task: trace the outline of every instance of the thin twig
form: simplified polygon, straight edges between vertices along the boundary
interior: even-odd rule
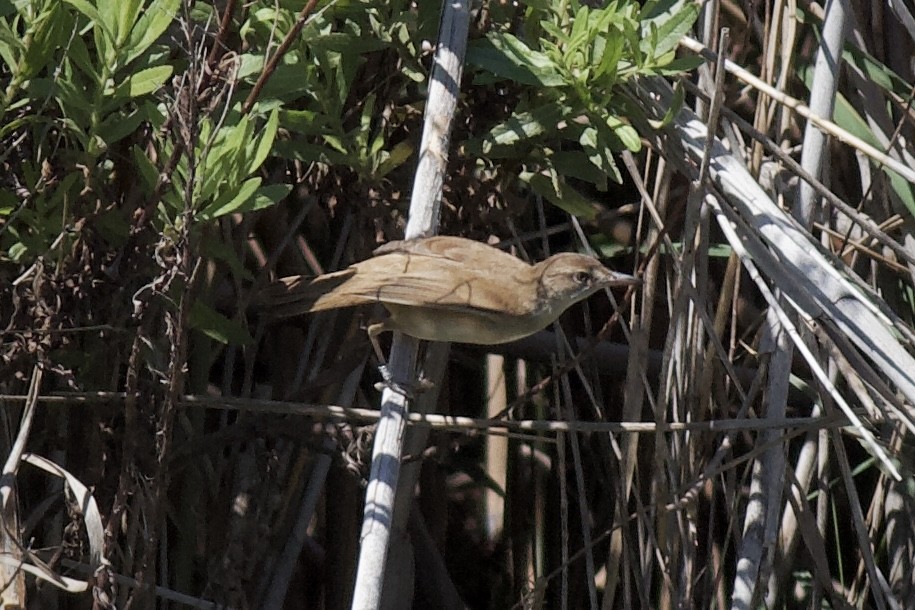
[[[763,92],[784,105],[790,108],[808,120],[821,130],[852,146],[872,159],[897,173],[910,182],[915,183],[915,170],[906,166],[830,121],[811,112],[810,108],[805,105],[798,100],[769,85],[748,71],[727,59],[725,63],[727,71],[731,73],[744,82]],[[717,56],[696,40],[688,37],[682,37],[680,44],[712,61],[716,61]]]
[[[263,88],[274,72],[279,62],[284,56],[298,36],[308,19],[317,4],[317,0],[309,0],[300,12],[296,21],[262,71],[249,95],[242,106],[242,113],[246,114],[250,111],[260,94]]]
[[[432,414],[408,413],[405,420],[411,424],[439,429],[468,432],[472,430],[550,433],[555,432],[584,432],[620,434],[643,434],[691,432],[724,433],[735,431],[747,432],[774,429],[826,429],[846,427],[850,424],[845,417],[838,414],[825,417],[795,417],[772,421],[757,419],[729,419],[685,422],[611,422],[565,421],[540,419],[514,420],[478,418]],[[381,418],[378,410],[298,402],[199,395],[184,395],[178,402],[179,406],[215,409],[240,410],[259,413],[306,416],[324,420],[338,420],[353,423],[372,423]],[[127,398],[124,392],[90,392],[90,393],[42,395],[36,399],[40,403],[54,405],[94,405],[108,403],[122,404]],[[0,401],[23,402],[29,399],[27,395],[0,394]],[[863,417],[869,416],[864,410],[854,409],[855,413]]]

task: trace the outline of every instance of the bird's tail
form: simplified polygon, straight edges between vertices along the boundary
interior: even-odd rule
[[[261,299],[262,308],[272,318],[285,318],[315,312],[338,308],[351,307],[373,302],[375,299],[346,288],[348,283],[354,283],[356,272],[352,268],[315,277],[309,276],[290,276],[272,283],[265,291]]]

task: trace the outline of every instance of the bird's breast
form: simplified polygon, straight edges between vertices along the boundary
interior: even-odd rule
[[[542,329],[556,318],[548,311],[519,316],[482,310],[462,310],[431,308],[384,303],[391,315],[390,325],[403,333],[422,340],[487,345],[506,343],[528,336]]]

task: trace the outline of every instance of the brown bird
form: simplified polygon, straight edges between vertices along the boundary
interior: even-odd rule
[[[488,345],[508,342],[528,336],[548,326],[567,308],[606,287],[638,284],[639,279],[609,270],[594,258],[576,253],[559,253],[533,266],[499,249],[469,239],[447,236],[437,236],[415,240],[390,242],[376,249],[373,257],[336,272],[315,277],[297,276],[283,278],[268,287],[262,303],[273,317],[282,318],[308,313],[381,302],[391,315],[386,320],[369,326],[368,333],[380,361],[385,362],[376,338],[379,333],[391,330],[424,340]]]

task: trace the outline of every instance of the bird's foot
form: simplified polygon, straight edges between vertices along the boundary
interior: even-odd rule
[[[429,380],[422,377],[414,382],[408,383],[399,383],[394,380],[389,368],[385,364],[381,364],[378,368],[380,374],[381,374],[383,381],[375,384],[377,390],[382,391],[387,388],[411,400],[415,400],[418,395],[427,391],[434,387],[434,383]]]

